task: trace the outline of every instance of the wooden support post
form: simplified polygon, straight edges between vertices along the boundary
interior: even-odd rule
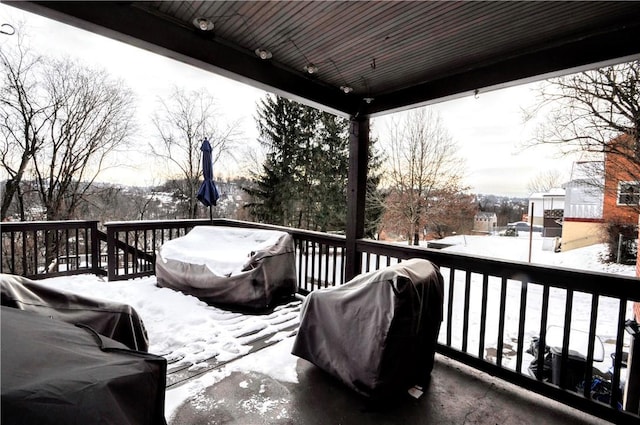
[[[92,221],[89,227],[85,229],[85,239],[87,238],[86,233],[88,229],[90,231],[91,255],[91,269],[93,274],[99,274],[99,270],[100,254],[101,254],[100,247],[100,242],[98,238],[98,221]],[[89,241],[85,241],[85,250],[87,249],[86,245]]]
[[[361,256],[356,247],[356,241],[364,237],[366,187],[368,163],[369,137],[369,117],[352,117],[350,125],[349,162],[347,193],[346,242],[345,281],[349,281],[361,272]]]

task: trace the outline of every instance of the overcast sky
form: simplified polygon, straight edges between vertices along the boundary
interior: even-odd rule
[[[56,55],[67,55],[80,60],[87,65],[103,67],[113,76],[124,80],[135,92],[138,100],[137,119],[141,130],[136,135],[136,143],[144,149],[156,138],[150,121],[158,96],[166,96],[174,85],[189,90],[206,89],[216,97],[221,116],[226,122],[241,121],[243,147],[256,147],[257,132],[254,118],[257,101],[265,95],[263,91],[140,49],[4,5],[0,3],[0,24],[8,23],[16,27],[24,23],[31,48],[41,53]],[[522,153],[521,145],[530,139],[533,128],[522,124],[521,108],[533,104],[535,84],[481,94],[476,98],[472,96],[435,105],[449,133],[458,144],[467,164],[466,183],[474,192],[528,197],[527,185],[537,174],[554,169],[568,178],[572,162],[567,158],[562,159],[551,149],[534,148]],[[118,159],[118,167],[103,174],[100,179],[120,183],[156,184],[160,181],[145,157],[131,154]],[[386,137],[386,118],[371,120],[375,135],[382,140]],[[215,164],[215,174],[229,175],[237,169],[236,164],[229,160],[222,164]],[[0,47],[14,44],[17,37],[0,34]]]

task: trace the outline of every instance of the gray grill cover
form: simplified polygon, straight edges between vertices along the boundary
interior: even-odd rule
[[[23,277],[5,274],[0,274],[1,298],[1,305],[33,312],[72,324],[82,324],[88,326],[100,334],[115,340],[134,350],[148,351],[148,337],[142,320],[134,309],[129,305],[95,299],[60,290],[56,290]]]
[[[171,288],[196,297],[210,304],[236,307],[256,310],[268,308],[281,297],[289,297],[297,292],[297,284],[295,262],[295,251],[293,239],[288,233],[268,230],[215,226],[200,226],[194,228],[186,236],[166,242],[159,250],[156,261],[156,274],[158,286]],[[219,258],[225,258],[225,263],[231,253],[238,254],[231,262],[238,265],[227,269],[226,273],[211,271]],[[184,259],[170,258],[164,252],[170,249],[176,255],[181,245],[185,251],[191,251]],[[193,241],[201,244],[200,251],[194,254]],[[264,240],[274,242],[268,247],[259,242]],[[246,241],[259,241],[252,245]],[[242,251],[238,246],[246,247],[246,251]]]
[[[138,351],[132,351],[122,344],[98,334],[87,328],[82,328],[35,313],[1,306],[1,381],[0,388],[2,408],[0,422],[4,425],[72,425],[76,424],[165,425],[164,412],[166,369],[166,359]]]
[[[443,303],[443,279],[437,267],[427,260],[412,259],[378,271],[360,275],[342,286],[314,291],[309,294],[302,308],[300,327],[291,353],[310,361],[339,379],[357,392],[372,398],[380,398],[396,395],[416,384],[425,385],[433,367],[435,347],[442,319]]]

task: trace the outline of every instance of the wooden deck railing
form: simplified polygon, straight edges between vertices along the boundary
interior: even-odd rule
[[[425,258],[438,265],[445,279],[445,311],[437,351],[488,373],[615,423],[638,423],[640,416],[622,410],[623,393],[621,388],[626,376],[624,355],[633,339],[625,330],[625,320],[631,318],[632,302],[640,302],[640,282],[637,278],[565,269],[444,252],[439,250],[358,239],[356,249],[364,272],[381,268],[410,258]],[[2,271],[36,278],[75,273],[107,273],[109,280],[121,280],[155,274],[155,251],[166,241],[183,235],[196,225],[222,225],[285,230],[294,237],[300,293],[307,293],[320,288],[344,284],[345,279],[346,243],[344,236],[221,219],[211,220],[185,220],[106,223],[106,242],[101,242],[97,222],[2,223]],[[580,335],[584,336],[584,358],[576,359],[573,341]],[[539,347],[551,346],[551,351],[539,350],[527,353],[537,342]],[[546,362],[551,370],[532,367],[532,362],[540,365]],[[600,348],[604,349],[604,359],[600,361]]]
[[[106,240],[105,235],[98,230],[98,221],[51,221],[49,222],[5,222],[0,225],[2,257],[0,264],[0,272],[5,273],[16,274],[35,279],[63,275],[69,275],[85,273],[104,274],[104,265],[107,257],[102,254],[101,242]]]

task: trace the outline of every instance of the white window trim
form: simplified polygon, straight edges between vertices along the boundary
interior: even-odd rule
[[[616,198],[616,205],[619,206],[636,206],[640,204],[640,199],[638,203],[622,203],[620,202],[622,193],[622,185],[632,185],[636,186],[637,190],[637,196],[640,198],[640,181],[619,181],[618,184]]]

